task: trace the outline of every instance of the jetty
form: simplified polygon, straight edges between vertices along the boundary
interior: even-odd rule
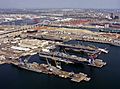
[[[48,58],[52,60],[63,62],[69,64],[67,63],[73,64],[78,63],[82,63],[80,62],[86,63],[87,61],[88,65],[89,65],[100,68],[106,65],[106,62],[104,62],[100,59],[98,59],[96,58],[91,60],[94,60],[94,62],[90,64],[89,63],[89,59],[81,57],[75,56],[77,55],[72,55],[66,54],[62,52],[39,52],[39,56],[44,58]]]
[[[78,82],[85,81],[89,81],[90,79],[91,78],[87,77],[87,75],[83,73],[79,73],[77,74],[73,72],[70,72],[64,71],[53,66],[49,64],[48,65],[46,64],[39,64],[35,62],[31,63],[22,63],[24,62],[21,63],[16,60],[17,61],[13,60],[9,60],[9,61],[4,60],[0,60],[0,64],[11,64],[19,68],[20,68],[32,71],[36,72],[41,73],[52,75],[53,75],[63,78],[68,78],[72,80],[70,81]]]
[[[97,54],[101,52],[106,53],[108,53],[108,50],[101,48],[100,48],[93,46],[88,46],[80,45],[79,43],[79,45],[65,44],[60,43],[60,44],[55,45],[66,49],[75,51],[80,52],[88,53],[93,54]]]

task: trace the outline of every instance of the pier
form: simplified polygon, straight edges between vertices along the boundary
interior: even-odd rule
[[[45,52],[39,52],[39,56],[45,58],[49,58],[49,59],[62,62],[69,63],[71,64],[72,62],[72,64],[77,63],[79,63],[84,62],[82,63],[87,62],[88,64],[89,65],[100,68],[106,65],[106,62],[104,62],[100,59],[94,58],[96,59],[92,59],[95,61],[91,64],[89,64],[89,59],[81,57],[79,57],[75,55],[71,55],[59,52],[49,52],[51,53]]]
[[[97,54],[101,52],[108,53],[108,51],[104,49],[100,48],[93,47],[81,45],[80,44],[76,45],[64,44],[60,44],[62,43],[55,45],[66,49],[67,49],[80,52],[88,53],[93,54]]]
[[[25,63],[21,64],[17,61],[11,60],[12,61],[7,62],[9,61],[0,61],[1,64],[11,64],[20,68],[32,71],[40,73],[48,74],[51,75],[51,74],[57,76],[61,77],[62,78],[68,78],[72,80],[70,81],[78,82],[85,81],[89,81],[90,79],[91,78],[87,77],[87,75],[83,73],[79,73],[77,74],[73,72],[67,72],[59,69],[51,65],[44,64],[40,64],[33,62],[35,63],[29,63],[23,64]]]

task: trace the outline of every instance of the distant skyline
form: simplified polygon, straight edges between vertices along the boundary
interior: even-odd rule
[[[97,8],[104,9],[102,8],[107,9],[116,9],[114,8],[120,9],[120,0],[0,0],[0,8],[16,8],[20,9],[18,8],[22,9],[27,8],[32,8],[30,9],[35,8]]]

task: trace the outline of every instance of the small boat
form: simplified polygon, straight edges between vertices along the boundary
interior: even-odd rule
[[[105,53],[108,53],[108,50],[100,48],[97,49]]]

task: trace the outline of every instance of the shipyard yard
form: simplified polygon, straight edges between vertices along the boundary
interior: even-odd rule
[[[118,82],[112,84],[112,81],[120,81],[120,72],[118,68],[119,67],[120,59],[119,61],[120,55],[120,11],[113,12],[107,11],[109,12],[102,11],[90,10],[86,10],[82,12],[77,8],[75,14],[74,10],[66,11],[57,10],[49,12],[49,10],[40,10],[43,12],[39,13],[39,9],[35,11],[30,10],[29,13],[25,10],[18,12],[14,11],[10,14],[6,11],[7,14],[0,12],[0,78],[3,82],[2,86],[7,87],[3,89],[9,88],[4,84],[7,77],[8,79],[7,83],[11,84],[11,87],[15,86],[14,87],[18,89],[24,88],[23,87],[18,87],[10,82],[12,80],[19,85],[23,84],[26,88],[32,89],[32,85],[37,88],[47,89],[46,85],[52,89],[61,89],[63,85],[65,87],[63,89],[79,89],[77,88],[84,89],[104,89],[104,86],[110,86],[107,88],[112,89],[113,85],[115,89],[119,85]],[[4,76],[4,72],[8,76],[6,77]],[[17,79],[21,81],[17,81]],[[74,14],[71,13],[74,12]]]

